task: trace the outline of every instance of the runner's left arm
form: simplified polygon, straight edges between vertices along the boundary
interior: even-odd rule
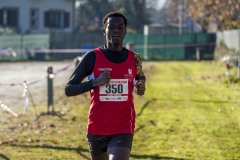
[[[137,70],[136,80],[139,81],[146,83],[144,82],[146,82],[146,78],[142,69],[142,60],[139,54],[135,53],[136,68]]]
[[[138,95],[144,95],[146,88],[145,86],[146,78],[142,69],[142,61],[140,55],[135,53],[136,68],[137,70],[136,81],[135,88],[136,86],[136,91]]]

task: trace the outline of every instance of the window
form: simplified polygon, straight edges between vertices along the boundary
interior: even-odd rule
[[[39,20],[39,10],[37,8],[33,8],[31,9],[30,10],[30,28],[33,29],[37,29],[38,28]]]
[[[4,8],[0,9],[0,25],[4,26],[13,27],[18,27],[18,9],[16,8]]]
[[[69,27],[69,21],[70,21],[69,17],[69,13],[67,12],[55,10],[50,10],[52,11],[46,11],[44,14],[44,23],[45,27],[54,28],[65,28]]]

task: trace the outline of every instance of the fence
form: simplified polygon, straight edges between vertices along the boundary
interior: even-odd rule
[[[208,60],[212,60],[214,57],[214,52],[216,40],[216,34],[194,33],[196,34],[154,34],[144,35],[128,34],[125,39],[125,42],[131,42],[135,45],[134,50],[142,55],[143,59],[156,60],[197,60],[197,52],[201,53],[199,59]]]
[[[197,33],[193,34],[151,34],[146,36],[142,34],[132,34],[130,33],[125,36],[124,45],[130,43],[134,44],[133,50],[141,55],[144,59],[157,60],[197,60],[197,52],[201,53],[199,59],[203,59],[212,60],[214,57],[214,52],[216,40],[216,35],[214,34]],[[51,48],[82,48],[80,49],[92,48],[100,46],[104,44],[104,38],[101,32],[91,32],[89,33],[81,33],[77,34],[67,33],[51,33]]]
[[[230,31],[226,31],[218,32],[217,35],[217,44],[221,43],[219,42],[224,42],[229,49],[234,49],[232,50],[239,51],[240,49],[240,30],[228,30]]]
[[[6,61],[14,59],[17,60],[27,59],[29,58],[27,53],[29,49],[48,49],[50,46],[50,35],[48,34],[29,34],[23,35],[25,34],[22,34],[18,35],[1,35],[0,38],[0,60],[4,61],[5,60]],[[15,55],[13,55],[12,51],[16,52],[15,53]]]
[[[6,48],[10,47],[14,49],[20,49],[37,48],[45,48],[43,49],[49,48],[50,37],[49,34],[21,34],[19,35],[1,35],[0,40],[0,47],[2,48]]]
[[[31,62],[8,64],[10,63],[0,63],[0,70],[2,75],[0,82],[0,108],[16,117],[19,115],[19,110],[22,110],[22,114],[26,113],[29,105],[36,106],[36,105],[40,106],[47,105],[47,113],[54,111],[54,101],[59,102],[55,100],[62,98],[60,97],[64,96],[64,90],[63,86],[67,81],[76,65],[76,60],[69,62],[70,61],[64,62]],[[18,74],[20,69],[22,73]],[[24,75],[24,79],[20,80]],[[10,69],[7,72],[6,68]],[[17,68],[13,71],[12,68]],[[20,78],[19,75],[23,75]],[[60,89],[63,92],[59,92]],[[39,67],[44,66],[45,67]],[[65,67],[62,66],[65,65]]]
[[[147,35],[139,34],[127,34],[124,41],[124,45],[130,42],[135,45],[134,46],[133,50],[141,55],[144,59],[155,60],[195,60],[199,59],[210,60],[214,59],[214,52],[216,45],[220,41],[224,40],[228,46],[238,49],[240,45],[240,30],[235,31],[226,31],[215,34],[198,33],[190,34],[151,34]],[[27,35],[5,36],[0,36],[0,60],[24,59],[33,60],[56,60],[71,59],[81,55],[86,52],[87,49],[91,49],[103,45],[105,40],[100,30],[99,32],[70,33],[54,32],[49,35]],[[16,52],[16,57],[12,57],[12,52],[8,50],[12,50]]]
[[[217,45],[219,45],[223,42],[229,50],[230,49],[234,51],[230,53],[224,53],[224,54],[221,60],[223,62],[226,64],[226,70],[227,68],[226,74],[229,79],[229,71],[231,67],[237,67],[238,69],[237,76],[239,80],[240,78],[240,53],[239,55],[240,47],[240,30],[228,30],[230,31],[226,31],[218,32],[217,35]]]

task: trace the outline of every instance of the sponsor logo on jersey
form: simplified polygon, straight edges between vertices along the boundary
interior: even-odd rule
[[[98,68],[98,71],[112,71],[112,68]]]
[[[133,74],[132,76],[132,71],[133,73],[132,69],[129,68],[128,70],[128,74],[126,74],[123,76],[131,82],[131,80],[132,82],[134,78],[135,78]]]
[[[131,74],[132,74],[132,69],[128,69],[128,73]]]

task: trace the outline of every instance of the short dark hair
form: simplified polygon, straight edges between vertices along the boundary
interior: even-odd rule
[[[127,18],[120,12],[110,12],[108,13],[103,17],[102,22],[102,26],[104,29],[108,18],[111,17],[122,17],[124,21],[125,27],[126,29],[127,25]]]

